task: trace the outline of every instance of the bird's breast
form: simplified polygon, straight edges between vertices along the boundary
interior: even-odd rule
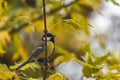
[[[54,46],[53,42],[49,41],[47,43],[47,55],[48,57],[51,56],[54,50]],[[40,53],[42,54],[37,57],[39,58],[45,58],[45,48],[42,53]]]

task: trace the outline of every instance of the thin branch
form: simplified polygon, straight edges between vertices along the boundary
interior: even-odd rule
[[[43,9],[44,21],[44,26],[45,38],[45,70],[43,78],[43,80],[46,80],[48,68],[48,58],[47,45],[47,29],[46,16],[46,9],[45,0],[43,0]]]
[[[57,12],[63,8],[65,8],[77,2],[78,1],[80,0],[76,0],[68,4],[64,5],[62,5],[46,13],[47,17],[48,16]],[[18,32],[22,29],[28,25],[30,24],[27,23],[25,24],[23,24],[18,27],[20,28],[15,29],[15,28],[11,30],[10,29],[10,33],[14,33]],[[35,22],[41,19],[43,19],[44,14],[42,15],[37,18],[32,20],[32,22]],[[4,29],[0,29],[0,31],[5,29],[3,28]]]

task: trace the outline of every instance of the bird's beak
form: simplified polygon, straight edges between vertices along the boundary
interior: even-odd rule
[[[56,37],[56,35],[53,35],[53,37]]]

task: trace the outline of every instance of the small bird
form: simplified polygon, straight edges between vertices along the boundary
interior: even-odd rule
[[[45,59],[45,36],[46,36],[47,42],[47,48],[48,56],[49,58],[50,54],[51,56],[54,51],[55,47],[54,38],[55,36],[54,35],[50,33],[46,33],[46,35],[45,34],[42,36],[42,40],[43,42],[42,46],[37,47],[35,50],[33,50],[31,54],[25,62],[24,62],[15,69],[15,71],[17,71],[22,67],[27,64],[31,62],[38,61],[38,59]]]

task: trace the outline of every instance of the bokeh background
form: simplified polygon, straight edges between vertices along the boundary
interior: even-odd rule
[[[61,77],[65,77],[65,80],[69,79],[70,80],[94,80],[104,75],[105,76],[101,78],[111,79],[111,75],[114,76],[117,74],[119,75],[119,68],[113,67],[113,64],[119,66],[120,51],[119,46],[120,48],[120,39],[119,35],[120,21],[120,0],[65,0],[46,0],[47,27],[48,31],[56,35],[55,40],[55,44],[56,46],[54,54],[51,56],[49,61],[50,69],[48,72],[49,80],[55,80],[51,78],[53,78],[57,75]],[[0,3],[0,61],[1,73],[5,65],[7,69],[6,71],[12,70],[27,59],[29,55],[35,48],[41,44],[41,37],[44,33],[44,26],[42,6],[42,0],[1,0]],[[7,76],[0,74],[1,75],[0,79],[11,79],[11,77],[15,76],[15,80],[19,80],[23,79],[28,80],[41,80],[43,76],[43,72],[44,72],[42,68],[44,64],[43,62],[38,63],[31,63],[27,65],[20,69],[20,72]],[[113,74],[109,72],[115,69],[117,69],[118,72],[113,75]],[[55,73],[62,73],[51,76],[50,75]],[[105,56],[110,52],[110,57]],[[108,69],[108,65],[113,68]],[[102,63],[105,61],[107,63]],[[92,58],[94,58],[93,60],[92,62]],[[100,63],[98,67],[98,63]],[[92,69],[95,68],[95,70]],[[8,74],[10,73],[5,73]]]

